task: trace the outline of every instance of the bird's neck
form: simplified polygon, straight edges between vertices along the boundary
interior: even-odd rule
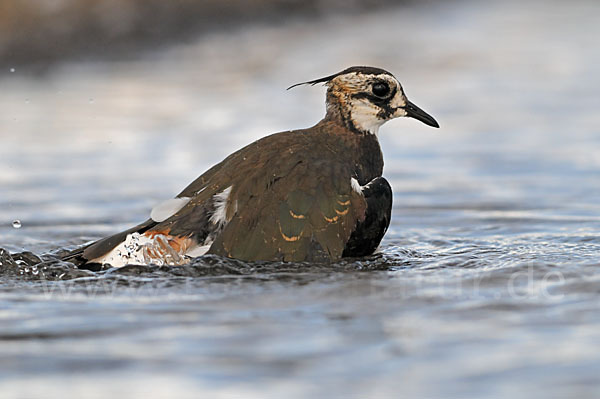
[[[383,156],[379,142],[376,135],[368,134],[359,137],[357,148],[357,154],[355,164],[355,172],[357,176],[357,179],[362,186],[366,184],[375,178],[382,176],[384,163]]]
[[[329,88],[327,95],[327,113],[325,119],[336,121],[341,124],[349,130],[357,134],[363,134],[378,135],[379,127],[383,124],[384,120],[378,118],[373,114],[373,110],[365,106],[358,106],[352,103],[353,100],[346,94],[341,92],[335,92]]]
[[[324,120],[333,121],[331,122],[337,123],[353,133],[361,135],[371,133],[371,132],[363,130],[354,122],[350,110],[350,100],[340,93],[335,93],[329,88],[326,98],[326,114]]]
[[[354,175],[361,185],[365,185],[373,179],[382,175],[383,169],[383,157],[378,139],[376,135],[357,131],[349,127],[345,120],[339,113],[328,111],[324,119],[317,124],[315,131],[330,138],[325,141],[331,141],[333,146],[336,148],[336,152],[345,158],[347,163],[351,163]]]

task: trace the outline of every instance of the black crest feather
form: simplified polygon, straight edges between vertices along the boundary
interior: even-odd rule
[[[340,72],[328,76],[313,80],[299,83],[293,85],[287,88],[287,91],[295,87],[302,85],[315,85],[315,84],[328,82],[338,76],[343,75],[348,73],[371,74],[375,75],[384,74],[388,75],[393,76],[390,72],[379,68],[366,66],[354,66],[346,69]]]

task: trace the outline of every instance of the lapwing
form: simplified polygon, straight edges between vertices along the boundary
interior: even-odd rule
[[[382,175],[384,162],[378,139],[378,130],[382,124],[396,117],[412,117],[432,127],[440,127],[434,118],[408,100],[401,85],[391,73],[375,67],[354,66],[332,75],[290,86],[326,84],[326,116],[313,127],[272,134],[252,143],[232,154],[200,176],[174,198],[156,206],[146,221],[125,231],[99,240],[72,252],[63,258],[80,265],[103,264],[119,267],[128,264],[179,265],[206,253],[249,261],[296,261],[329,262],[345,257],[359,257],[372,254],[378,247],[390,223],[392,203],[392,189]]]

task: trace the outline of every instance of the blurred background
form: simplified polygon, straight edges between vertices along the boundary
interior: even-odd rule
[[[595,350],[599,337],[600,169],[600,45],[600,3],[595,0],[408,1],[184,0],[0,0],[0,247],[12,252],[29,251],[39,254],[81,244],[146,220],[152,206],[178,193],[198,175],[240,147],[273,132],[312,126],[324,115],[324,87],[285,88],[292,84],[328,75],[352,65],[372,65],[391,71],[402,83],[409,98],[439,120],[439,131],[412,120],[393,120],[382,127],[379,135],[386,163],[384,174],[395,189],[393,221],[377,259],[387,271],[376,273],[318,273],[216,281],[195,278],[183,293],[174,276],[119,277],[117,287],[153,287],[151,294],[123,290],[98,297],[83,289],[75,295],[51,296],[25,277],[31,270],[0,271],[0,389],[14,397],[48,396],[67,397],[62,379],[69,378],[72,397],[107,396],[194,397],[197,392],[261,397],[265,392],[293,397],[333,394],[481,397],[492,396],[594,397],[599,394],[600,359]],[[516,273],[530,273],[534,282],[518,285],[519,298],[508,291]],[[98,287],[108,277],[92,275],[78,281]],[[556,271],[563,278],[545,278]],[[51,286],[63,290],[63,280]]]
[[[266,24],[276,27],[298,18],[319,18],[331,13],[343,14],[356,13],[378,9],[385,5],[394,4],[392,0],[343,1],[339,0],[250,0],[208,1],[179,0],[167,2],[156,0],[127,0],[123,1],[109,0],[30,0],[18,1],[3,0],[0,5],[1,58],[9,64],[27,63],[30,67],[46,68],[51,61],[64,61],[66,57],[103,59],[117,57],[122,58],[134,52],[180,41],[193,40],[201,34],[206,32],[239,30],[251,24]]]

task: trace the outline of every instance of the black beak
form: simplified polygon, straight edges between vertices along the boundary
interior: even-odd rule
[[[407,100],[407,104],[404,108],[408,117],[414,118],[422,122],[427,125],[437,128],[439,128],[439,124],[437,122],[433,117],[411,102]]]

